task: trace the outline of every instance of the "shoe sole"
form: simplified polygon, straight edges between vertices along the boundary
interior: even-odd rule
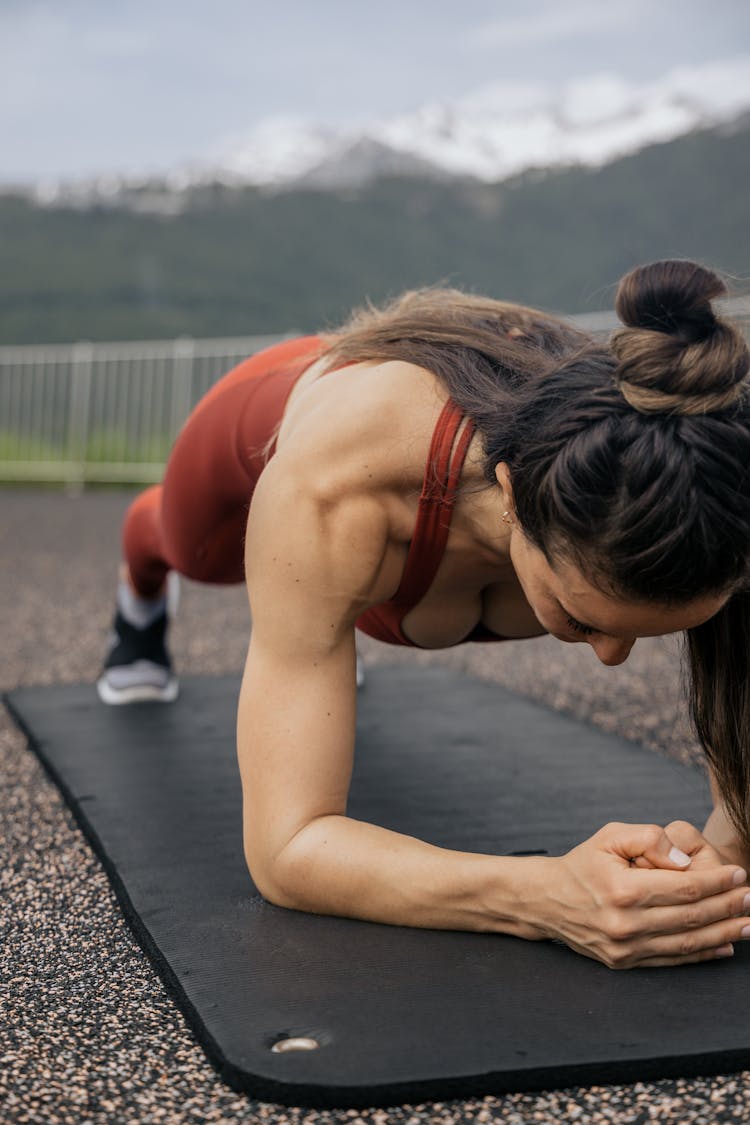
[[[104,676],[97,681],[96,687],[101,702],[112,706],[125,705],[138,702],[172,702],[177,699],[179,692],[179,681],[173,677],[165,686],[160,688],[152,685],[136,685],[120,690],[113,689]]]

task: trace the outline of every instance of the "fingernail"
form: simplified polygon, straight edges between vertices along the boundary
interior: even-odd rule
[[[733,876],[732,881],[734,886],[739,886],[747,880],[747,875],[744,869],[741,868],[736,870]],[[745,900],[745,906],[747,907],[749,896]]]
[[[745,939],[750,938],[750,925],[744,927],[741,931],[740,936]]]
[[[747,913],[750,912],[750,893],[745,895],[743,902],[743,913]]]
[[[679,866],[684,867],[688,866],[691,861],[690,857],[676,847],[672,847],[669,853],[669,857],[670,861]]]
[[[714,955],[716,958],[731,957],[734,953],[734,947],[730,943],[714,950]]]

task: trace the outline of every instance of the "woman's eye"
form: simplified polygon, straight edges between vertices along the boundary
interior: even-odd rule
[[[588,625],[583,625],[574,618],[566,618],[569,627],[574,632],[584,633],[585,638],[589,636],[589,633],[593,633],[595,631]]]

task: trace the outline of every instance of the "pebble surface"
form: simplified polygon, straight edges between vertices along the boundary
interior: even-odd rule
[[[750,1073],[708,1078],[571,1089],[366,1110],[313,1110],[272,1105],[232,1092],[217,1077],[125,923],[107,879],[63,801],[3,708],[0,726],[0,1125],[78,1125],[267,1122],[277,1125],[396,1125],[551,1122],[704,1125],[750,1121]],[[73,496],[60,490],[0,489],[0,618],[3,623],[0,686],[91,681],[96,676],[111,615],[121,519],[132,493],[97,489]],[[365,664],[400,661],[439,662],[506,685],[682,760],[699,760],[679,695],[679,652],[673,639],[639,641],[625,666],[610,670],[598,664],[587,646],[565,646],[548,638],[518,643],[466,646],[438,654],[401,650],[363,640]],[[183,584],[183,600],[171,636],[178,672],[205,674],[240,672],[250,629],[244,590]]]

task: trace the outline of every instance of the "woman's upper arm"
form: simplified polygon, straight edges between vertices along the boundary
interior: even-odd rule
[[[366,494],[335,495],[336,491],[304,479],[300,473],[274,459],[259,480],[249,516],[245,548],[246,576],[252,616],[252,632],[238,708],[238,753],[243,791],[244,852],[252,875],[261,892],[279,902],[284,892],[274,884],[275,864],[282,850],[300,829],[319,816],[345,813],[353,760],[356,708],[354,621],[372,598],[387,543],[387,520],[382,504]]]

